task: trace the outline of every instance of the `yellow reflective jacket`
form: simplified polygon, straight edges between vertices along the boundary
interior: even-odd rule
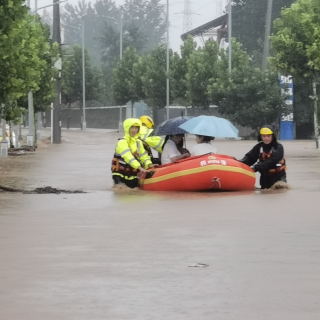
[[[160,153],[162,153],[163,150],[162,149],[164,142],[165,139],[158,136],[149,137],[149,136],[153,131],[153,129],[149,129],[145,126],[142,125],[141,129],[140,130],[140,134],[139,138],[143,141],[145,142],[152,148]]]
[[[112,174],[123,176],[127,179],[132,179],[136,177],[137,170],[140,166],[147,169],[152,162],[149,156],[145,150],[142,142],[138,139],[140,132],[134,137],[130,137],[129,131],[132,125],[136,123],[140,124],[141,129],[141,120],[131,118],[124,121],[124,126],[125,136],[119,140],[117,145],[116,150],[112,164]],[[134,170],[127,170],[131,167]]]

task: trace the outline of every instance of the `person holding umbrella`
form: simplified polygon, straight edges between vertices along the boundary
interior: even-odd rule
[[[180,128],[179,126],[194,117],[184,116],[182,115],[181,117],[177,117],[167,120],[163,122],[154,129],[150,136],[166,136],[164,143],[162,147],[163,150],[161,156],[161,163],[166,164],[178,161],[185,158],[190,157],[189,151],[183,147],[184,141],[184,136],[186,131]]]
[[[278,182],[287,182],[286,177],[286,164],[284,156],[284,149],[282,145],[278,142],[271,126],[265,124],[260,130],[258,138],[259,143],[252,148],[245,156],[244,158],[239,161],[249,166],[256,172],[260,172],[261,175],[260,180],[261,189],[268,189]]]
[[[179,150],[183,147],[184,138],[184,134],[175,134],[173,135],[168,135],[166,136],[161,157],[161,163],[164,164],[168,164],[170,163],[177,162],[180,160],[190,157],[190,153],[186,151],[186,152],[182,154]]]

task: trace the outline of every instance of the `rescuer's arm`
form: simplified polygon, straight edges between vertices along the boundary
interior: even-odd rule
[[[239,161],[249,166],[251,166],[257,162],[259,158],[260,150],[260,144],[258,144],[253,148],[240,160]]]
[[[142,143],[141,142],[138,152],[139,158],[141,165],[141,167],[145,167],[143,168],[148,169],[151,165],[152,167],[152,162],[150,157],[146,151],[145,150]]]

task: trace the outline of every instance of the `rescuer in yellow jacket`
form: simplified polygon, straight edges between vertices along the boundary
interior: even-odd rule
[[[145,150],[147,151],[153,163],[160,164],[160,162],[159,158],[154,158],[152,154],[151,148],[160,153],[161,154],[163,149],[164,141],[166,139],[159,137],[161,136],[154,136],[150,137],[149,135],[153,132],[154,122],[152,118],[148,116],[145,115],[140,117],[140,121],[142,122],[142,126],[140,131],[140,135],[139,137],[143,142]]]
[[[134,188],[138,186],[138,182],[137,173],[139,172],[147,173],[146,169],[154,167],[149,155],[144,148],[142,142],[139,138],[140,132],[142,125],[141,120],[131,118],[124,121],[123,127],[124,125],[125,136],[121,139],[119,139],[112,162],[112,175],[115,185],[123,183],[129,187]]]

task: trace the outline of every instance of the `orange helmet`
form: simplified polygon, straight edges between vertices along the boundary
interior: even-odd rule
[[[148,116],[144,115],[145,116],[141,116],[140,119],[140,120],[142,123],[143,124],[148,128],[150,129],[153,128],[154,124],[154,122],[152,118]]]

